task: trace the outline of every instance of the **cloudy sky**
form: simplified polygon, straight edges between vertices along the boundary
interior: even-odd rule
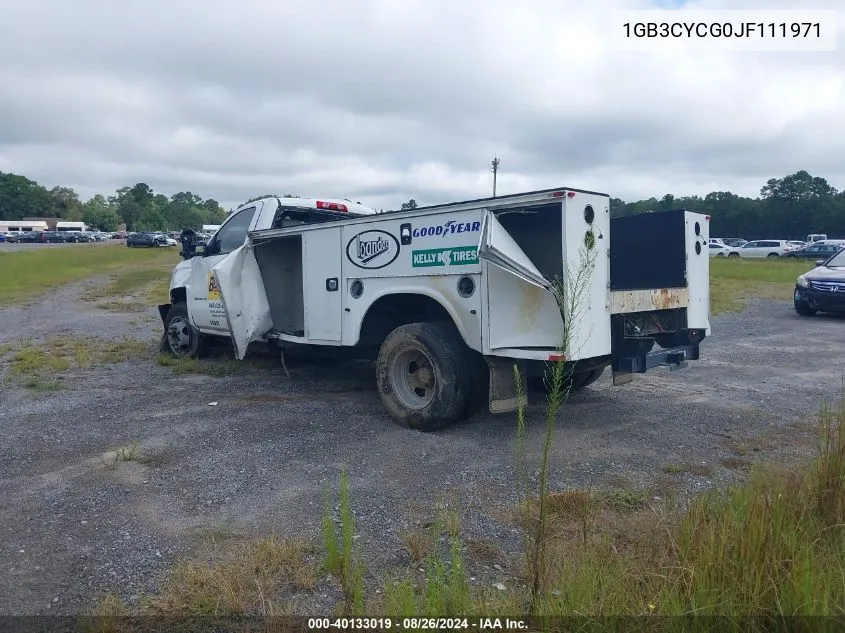
[[[119,0],[0,0],[0,171],[21,173],[47,186],[72,185],[84,198],[141,181],[168,195],[185,189],[231,206],[260,193],[285,193],[354,199],[380,208],[394,208],[413,196],[421,205],[486,196],[491,194],[490,159],[500,155],[499,194],[563,185],[604,191],[627,200],[671,193],[679,195],[725,190],[755,196],[766,179],[805,169],[845,189],[845,10],[838,13],[837,51],[780,53],[679,51],[658,45],[642,53],[622,50],[618,30],[612,28],[612,11],[662,7],[771,9],[800,7],[807,2],[704,0],[677,7],[678,0],[357,0]],[[839,0],[817,0],[813,9],[835,9]]]

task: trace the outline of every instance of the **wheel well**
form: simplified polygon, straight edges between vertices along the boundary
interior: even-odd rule
[[[182,302],[187,302],[186,293],[185,287],[180,287],[170,290],[171,303],[174,304]]]
[[[410,293],[402,293],[388,295],[381,297],[370,306],[362,322],[358,346],[379,346],[389,333],[399,326],[416,322],[430,322],[434,321],[450,323],[454,328],[453,319],[446,309],[436,300],[425,295]]]

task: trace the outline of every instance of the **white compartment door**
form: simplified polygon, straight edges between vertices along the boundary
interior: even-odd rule
[[[487,261],[528,283],[549,290],[551,285],[496,218],[493,212],[487,211],[483,223],[479,247],[479,258]]]
[[[342,340],[343,309],[342,260],[343,253],[341,227],[325,227],[320,229],[303,232],[303,281],[304,303],[304,325],[305,335],[309,342],[335,344]]]
[[[555,350],[560,342],[563,325],[559,306],[548,281],[491,212],[487,212],[482,229],[479,247],[479,258],[486,262],[486,308],[485,312],[486,332],[485,351],[492,352],[503,349],[527,348]]]
[[[272,329],[273,324],[261,274],[251,245],[248,241],[210,269],[217,286],[229,326],[229,332],[236,356],[239,360],[245,357],[249,343],[260,339]]]

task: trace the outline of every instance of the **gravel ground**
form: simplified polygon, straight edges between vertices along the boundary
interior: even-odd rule
[[[441,500],[462,510],[464,538],[494,544],[511,553],[519,546],[519,534],[503,516],[502,507],[515,500],[514,417],[483,414],[436,434],[421,434],[398,428],[387,418],[374,387],[374,369],[366,364],[290,361],[291,381],[273,363],[232,376],[177,375],[153,361],[160,326],[154,307],[138,314],[116,314],[75,299],[85,284],[64,289],[30,306],[0,309],[0,345],[55,336],[129,337],[150,341],[150,359],[72,371],[60,392],[27,392],[4,378],[0,399],[0,570],[0,614],[76,613],[90,608],[99,597],[113,591],[132,602],[140,592],[155,591],[168,567],[182,557],[202,553],[210,533],[225,539],[269,534],[312,535],[319,530],[323,489],[335,486],[341,465],[349,464],[352,502],[369,573],[408,563],[399,531],[429,518]],[[613,388],[608,375],[573,398],[564,408],[554,443],[552,483],[556,488],[649,488],[656,497],[671,490],[686,496],[729,480],[739,472],[720,465],[741,443],[761,449],[755,457],[784,459],[810,451],[812,436],[803,422],[814,415],[821,399],[838,397],[845,358],[844,318],[799,319],[785,302],[752,302],[743,314],[716,317],[701,360],[680,371],[657,370],[637,378],[633,384]],[[528,445],[535,456],[543,435],[542,406],[532,406],[528,422]],[[499,566],[478,563],[473,573],[491,582],[509,581],[507,558]],[[107,451],[137,441],[140,461],[110,464]],[[696,465],[698,473],[664,474],[667,465]],[[769,433],[774,441],[749,443],[748,438]]]

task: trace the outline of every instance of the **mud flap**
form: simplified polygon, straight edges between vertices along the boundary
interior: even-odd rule
[[[627,372],[621,372],[613,371],[613,385],[616,386],[627,384],[633,381],[633,373]]]
[[[489,409],[492,414],[518,411],[518,407],[527,405],[527,363],[523,360],[487,356],[485,359],[489,368],[490,379],[489,384]],[[521,400],[517,391],[514,370],[514,366],[518,367],[520,378],[522,383],[521,390],[522,395]]]

